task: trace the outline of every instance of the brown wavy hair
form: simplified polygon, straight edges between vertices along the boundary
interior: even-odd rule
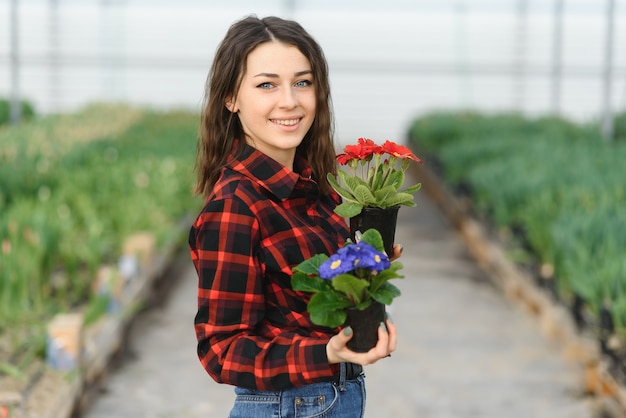
[[[295,154],[302,156],[312,165],[313,178],[318,182],[321,194],[327,194],[332,190],[326,179],[326,172],[336,174],[335,153],[333,138],[334,132],[327,61],[320,46],[297,22],[274,17],[257,18],[256,16],[249,16],[235,23],[230,27],[218,48],[207,79],[199,131],[198,146],[195,166],[198,176],[195,193],[206,196],[210,193],[237,139],[240,152],[245,143],[243,130],[237,114],[232,113],[225,107],[227,97],[236,97],[245,72],[248,54],[262,43],[276,41],[295,46],[309,61],[312,68],[316,97],[316,115],[312,125],[297,149]]]

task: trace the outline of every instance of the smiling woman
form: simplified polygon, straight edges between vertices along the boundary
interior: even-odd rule
[[[298,23],[274,17],[261,19],[249,17],[233,25],[218,49],[208,81],[197,156],[198,182],[197,191],[206,196],[206,204],[192,226],[189,237],[191,256],[199,278],[198,309],[195,319],[198,355],[201,363],[215,381],[236,386],[237,397],[230,417],[340,416],[345,417],[363,417],[365,403],[365,388],[361,365],[372,364],[396,349],[396,328],[392,323],[380,324],[378,344],[368,352],[355,352],[347,347],[352,334],[349,328],[321,326],[313,322],[306,306],[312,296],[291,287],[292,269],[315,254],[335,254],[348,236],[346,220],[334,212],[340,198],[331,188],[325,173],[336,173],[327,64],[320,47]]]

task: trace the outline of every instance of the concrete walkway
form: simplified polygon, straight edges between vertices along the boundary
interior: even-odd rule
[[[566,362],[556,344],[543,337],[535,320],[509,304],[489,282],[470,257],[462,241],[436,207],[420,191],[416,208],[401,207],[396,242],[404,244],[403,264],[406,278],[396,282],[404,294],[389,308],[400,333],[399,347],[392,357],[366,368],[368,391],[366,418],[454,418],[458,417],[503,418],[595,418],[593,401],[582,395],[582,374],[577,365]],[[112,372],[84,418],[167,418],[226,417],[234,398],[232,387],[215,384],[201,367],[196,357],[192,323],[195,312],[197,278],[190,261],[185,258],[171,280],[175,282],[167,296],[156,307],[140,315],[130,332],[130,353],[116,371]]]

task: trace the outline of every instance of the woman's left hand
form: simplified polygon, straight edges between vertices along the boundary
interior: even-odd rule
[[[349,362],[364,365],[372,364],[385,357],[389,357],[396,348],[397,342],[397,329],[389,317],[378,329],[378,341],[375,347],[364,353],[358,353],[351,350],[346,345],[352,336],[352,329],[348,327],[344,329],[339,333],[331,338],[326,346],[327,356],[330,364],[344,362]]]

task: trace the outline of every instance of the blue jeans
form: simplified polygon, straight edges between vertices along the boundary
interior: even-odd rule
[[[364,414],[366,396],[364,376],[362,375],[353,380],[346,380],[340,379],[336,382],[325,382],[296,387],[280,391],[259,391],[235,387],[236,398],[232,409],[228,418],[320,418],[324,417],[333,418],[362,418]]]

